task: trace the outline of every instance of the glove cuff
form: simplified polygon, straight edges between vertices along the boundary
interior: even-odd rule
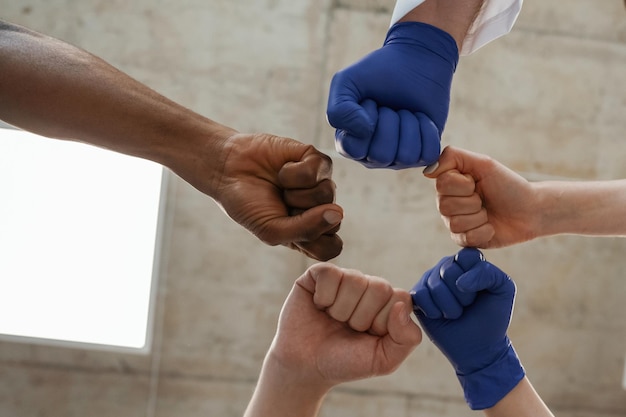
[[[509,393],[525,376],[525,372],[515,351],[510,343],[508,348],[502,356],[491,365],[479,371],[465,375],[456,374],[464,391],[466,401],[472,410],[481,410],[492,407]]]
[[[429,24],[418,22],[401,22],[393,25],[387,33],[384,45],[399,43],[411,44],[418,47],[421,47],[439,56],[449,64],[452,68],[453,73],[456,69],[459,58],[459,52],[456,42],[452,36],[446,32],[436,27]]]

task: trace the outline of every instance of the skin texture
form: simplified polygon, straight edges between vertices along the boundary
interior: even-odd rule
[[[458,49],[461,50],[463,42],[472,24],[478,15],[485,0],[472,0],[460,2],[453,0],[426,0],[421,4],[403,17],[399,22],[410,22],[410,21],[427,23],[443,30],[448,33],[455,39]]]
[[[488,156],[449,146],[442,153],[437,167],[425,170],[425,175],[435,180],[438,208],[454,242],[462,246],[485,248],[500,248],[542,237],[559,234],[574,234],[594,236],[626,236],[626,220],[623,214],[626,203],[626,180],[600,181],[552,181],[530,182],[502,164]]]
[[[527,377],[524,377],[508,395],[501,400],[493,407],[483,411],[486,417],[554,417],[553,413],[550,411],[534,389]]]
[[[340,268],[331,264],[315,264],[297,279],[282,308],[275,337],[265,359],[257,387],[245,414],[246,417],[272,416],[277,417],[315,417],[327,393],[339,383],[392,373],[421,341],[421,330],[410,318],[412,307],[410,296],[406,291],[392,288],[388,282],[381,278],[368,276],[358,271]]]
[[[335,195],[331,159],[313,147],[288,138],[268,134],[242,133],[200,115],[164,97],[93,55],[62,41],[10,23],[0,22],[0,119],[19,128],[50,138],[77,141],[157,162],[167,167],[197,189],[213,198],[231,218],[267,244],[288,246],[318,260],[327,260],[336,257],[342,251],[342,242],[337,234],[343,215],[343,209],[334,203]]]
[[[265,358],[255,391],[245,413],[245,417],[316,417],[328,392],[335,386],[344,382],[388,374],[396,370],[422,340],[422,330],[409,318],[414,305],[407,291],[394,288],[384,279],[364,274],[360,271],[340,268],[330,263],[319,263],[312,266],[297,279],[281,310],[276,333]],[[483,411],[487,417],[551,417],[552,415],[525,377],[496,405]]]

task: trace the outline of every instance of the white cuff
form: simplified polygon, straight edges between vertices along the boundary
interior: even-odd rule
[[[479,14],[470,28],[463,42],[460,55],[468,55],[490,42],[500,37],[509,33],[514,25],[521,10],[523,0],[486,0]]]
[[[463,42],[461,51],[461,55],[468,55],[491,41],[496,39],[510,32],[520,12],[524,0],[486,0],[479,14],[471,26]],[[390,26],[394,24],[398,21],[413,9],[425,1],[423,0],[397,0],[392,16]]]
[[[397,0],[392,15],[390,26],[394,24],[416,7],[426,0]]]

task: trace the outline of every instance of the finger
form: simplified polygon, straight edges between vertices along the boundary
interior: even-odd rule
[[[344,272],[334,303],[327,309],[327,314],[337,321],[346,322],[350,319],[358,304],[368,285],[368,281],[364,274],[358,271],[350,270]]]
[[[301,277],[296,280],[296,284],[303,288],[313,295],[313,302],[318,309],[322,310],[330,306],[334,303],[339,286],[344,272],[341,268],[329,263],[318,263],[309,267]]]
[[[414,310],[416,315],[421,315],[431,319],[438,319],[442,317],[442,312],[435,303],[431,296],[430,291],[426,284],[431,274],[438,276],[439,266],[438,263],[435,267],[425,272],[421,279],[417,282],[410,292]]]
[[[480,172],[479,166],[491,160],[490,158],[484,155],[450,146],[446,146],[440,156],[438,162],[438,166],[434,169],[423,173],[430,178],[435,178],[442,173],[453,169],[459,171],[460,173],[472,175],[476,181],[481,180],[472,174]]]
[[[421,166],[425,166],[433,164],[439,160],[441,149],[441,142],[439,130],[433,121],[426,115],[422,113],[415,113],[419,123],[422,142],[422,150],[420,159],[418,163]]]
[[[400,167],[410,167],[419,166],[418,163],[420,159],[422,148],[422,142],[419,124],[417,117],[412,113],[406,110],[400,110],[398,112],[400,128],[398,148],[396,158],[396,164]]]
[[[410,298],[406,292],[404,293],[408,296],[402,301],[394,303],[388,317],[388,321],[387,325],[391,339],[396,343],[402,345],[408,345],[417,346],[421,341],[421,331],[411,318],[412,309],[411,308]]]
[[[360,102],[358,90],[345,74],[345,72],[340,71],[333,76],[330,86],[327,108],[327,119],[330,125],[349,134],[359,138],[370,138],[374,131],[376,124],[376,118],[371,118],[371,115]]]
[[[368,276],[368,286],[358,303],[354,311],[350,317],[348,323],[352,329],[363,332],[371,328],[374,320],[387,303],[394,293],[393,289],[387,280],[377,277]]]
[[[438,195],[437,205],[439,212],[443,215],[450,216],[474,214],[483,210],[483,206],[481,198],[476,193],[468,197],[455,197]]]
[[[463,196],[465,197],[474,195],[476,184],[473,178],[469,175],[461,173],[455,169],[452,169],[448,171],[443,171],[437,176],[435,185],[438,193],[439,194],[447,196]]]
[[[371,100],[365,100],[361,105],[363,110],[373,122],[371,130],[367,134],[361,133],[362,134],[353,133],[349,130],[343,129],[337,129],[335,136],[335,145],[336,149],[341,155],[357,160],[364,160],[368,154],[369,149],[376,124],[378,120],[378,111],[376,103]]]
[[[399,289],[393,289],[390,298],[378,313],[372,322],[368,332],[371,334],[378,336],[385,336],[388,332],[387,326],[390,312],[392,307],[398,302],[404,302],[412,305],[412,301],[409,294],[405,290]]]
[[[495,294],[515,294],[515,285],[508,275],[489,262],[484,261],[475,265],[468,271],[461,276],[457,281],[457,285],[461,291],[470,292],[488,291]]]
[[[300,160],[287,162],[282,166],[278,173],[278,178],[281,188],[292,189],[313,188],[322,181],[331,179],[332,173],[332,161],[330,157],[320,152],[313,147],[308,149]]]
[[[334,227],[323,235],[321,236],[331,236],[337,234],[340,230],[341,226],[341,222]]]
[[[485,257],[481,251],[475,248],[464,248],[457,253],[454,258],[454,263],[461,268],[463,272],[469,271],[472,267],[480,262],[485,261]]]
[[[448,216],[448,226],[451,232],[456,233],[463,233],[481,226],[489,222],[488,215],[486,209],[482,208],[477,213],[460,215]]]
[[[335,194],[336,184],[331,180],[323,180],[311,188],[293,189],[287,189],[283,190],[283,199],[286,205],[292,208],[303,209],[307,209],[322,204],[329,204],[335,202]]]
[[[463,233],[451,233],[452,240],[460,246],[466,247],[489,248],[491,241],[495,235],[495,230],[492,224],[488,223]]]
[[[375,167],[387,167],[393,163],[395,159],[398,147],[398,142],[400,131],[400,120],[398,114],[390,108],[384,107],[378,108],[378,122],[374,133],[372,139],[366,159],[369,163]]]
[[[399,366],[408,356],[422,340],[422,333],[419,327],[410,319],[410,307],[407,303],[398,302],[392,307],[387,326],[390,332],[382,339],[382,347],[381,351],[384,355],[382,368],[378,370],[377,374],[387,374],[396,370]]]
[[[455,261],[442,265],[440,272],[441,278],[449,290],[456,299],[460,305],[464,307],[472,304],[475,298],[475,293],[462,292],[457,286],[456,281],[466,271]]]
[[[322,235],[322,236],[327,235],[332,235],[338,233],[341,228],[341,222],[340,222]],[[290,216],[296,216],[301,214],[305,212],[306,210],[307,209],[289,208],[288,212]]]
[[[324,234],[314,241],[308,242],[300,242],[294,243],[290,247],[299,251],[310,258],[320,261],[328,261],[340,255],[343,247],[343,241],[337,234],[333,233],[331,234]]]
[[[300,242],[309,242],[317,240],[319,237],[327,233],[339,224],[343,217],[343,211],[341,207],[334,204],[327,204],[314,207],[294,216],[283,216],[271,218],[260,224],[255,226],[254,232],[261,240],[270,245],[286,244]]]
[[[444,318],[449,319],[456,319],[460,317],[463,311],[463,307],[456,298],[442,278],[442,273],[453,261],[452,257],[448,257],[444,263],[440,267],[438,271],[429,275],[426,285],[428,288],[432,299],[441,312]]]

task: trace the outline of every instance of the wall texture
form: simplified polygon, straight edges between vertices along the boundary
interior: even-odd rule
[[[336,263],[388,278],[397,287],[408,288],[441,257],[456,252],[436,212],[433,185],[419,170],[396,172],[369,171],[334,154],[332,129],[325,123],[324,108],[331,74],[383,43],[393,0],[132,0],[0,0],[0,17],[48,33],[93,52],[163,94],[207,116],[243,131],[266,131],[312,143],[333,156],[339,201],[347,211],[341,232],[346,247]],[[172,175],[169,188],[153,350],[143,356],[0,342],[0,416],[148,416],[240,416],[252,392],[264,353],[272,338],[279,309],[292,283],[311,262],[284,247],[266,247],[222,214],[211,200]],[[612,179],[626,177],[626,12],[620,0],[527,0],[514,32],[461,61],[454,83],[452,110],[443,142],[487,153],[530,178]],[[486,256],[516,279],[519,290],[511,337],[537,390],[559,417],[626,417],[626,392],[620,388],[626,350],[626,239],[559,236],[500,250],[486,251]],[[467,410],[451,367],[427,339],[393,376],[339,386],[326,401],[321,416],[402,417],[481,415]]]

